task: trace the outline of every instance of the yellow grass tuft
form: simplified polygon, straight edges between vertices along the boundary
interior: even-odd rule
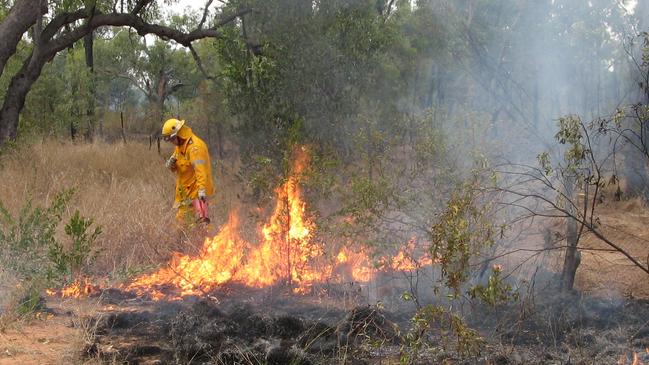
[[[160,259],[157,253],[166,254],[179,243],[178,234],[169,227],[174,224],[172,207],[174,183],[174,175],[165,169],[163,156],[169,155],[171,151],[164,150],[160,156],[155,148],[149,149],[148,144],[132,142],[126,145],[101,143],[63,143],[55,141],[46,141],[39,144],[26,146],[0,157],[0,201],[15,216],[30,197],[36,205],[47,206],[57,193],[65,189],[74,188],[75,194],[61,225],[60,230],[77,208],[83,216],[94,218],[95,222],[103,227],[103,232],[98,241],[100,256],[94,269],[99,272],[106,273],[140,268]]]

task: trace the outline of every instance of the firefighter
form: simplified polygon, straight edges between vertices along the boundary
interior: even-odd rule
[[[192,223],[197,220],[202,223],[209,223],[207,212],[207,201],[214,193],[214,189],[211,171],[211,165],[208,148],[205,142],[193,133],[191,128],[183,120],[169,119],[162,126],[162,139],[175,145],[174,152],[166,162],[166,167],[176,174],[176,185],[174,206],[177,210],[176,218],[183,223]]]

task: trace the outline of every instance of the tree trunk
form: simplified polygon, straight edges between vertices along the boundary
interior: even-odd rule
[[[561,290],[564,292],[569,292],[573,290],[576,273],[581,257],[577,247],[579,237],[578,235],[577,222],[574,218],[569,217],[567,218],[566,233],[566,249],[561,279]],[[572,201],[576,201],[574,189],[575,185],[575,181],[574,177],[565,177],[566,197]],[[572,207],[570,210],[573,215],[577,214]]]
[[[3,45],[0,49],[0,74],[1,76],[8,60],[16,51],[17,46],[23,35],[31,26],[35,24],[40,15],[47,13],[47,2],[38,0],[17,0],[7,16],[0,24],[0,35]],[[39,4],[41,12],[39,14]]]
[[[87,134],[88,139],[92,141],[95,135],[95,106],[96,94],[94,70],[94,54],[93,50],[94,40],[94,32],[90,31],[84,38],[85,61],[90,75],[90,96],[88,99],[89,105],[88,103],[86,113],[88,124],[88,129]]]
[[[573,290],[576,272],[581,260],[581,255],[577,248],[578,238],[577,221],[571,218],[568,218],[566,233],[566,240],[567,246],[565,255],[561,281],[561,289],[565,292],[569,292]]]
[[[17,132],[19,116],[30,88],[40,75],[46,59],[47,58],[41,57],[35,59],[31,57],[24,64],[21,69],[12,79],[8,88],[3,104],[2,109],[0,109],[0,143],[9,140],[14,140],[17,136]]]

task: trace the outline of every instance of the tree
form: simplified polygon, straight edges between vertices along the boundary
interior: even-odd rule
[[[201,77],[191,66],[192,60],[190,54],[183,49],[174,48],[167,42],[160,40],[155,40],[152,45],[147,45],[143,38],[133,37],[127,30],[117,30],[109,42],[102,42],[102,48],[99,53],[103,56],[97,67],[97,72],[113,78],[120,78],[127,81],[130,85],[143,94],[147,101],[148,107],[147,114],[150,124],[146,126],[149,133],[156,131],[164,115],[165,102],[173,95],[178,95],[183,88],[187,90],[195,90]],[[191,92],[184,96],[192,96]]]
[[[504,194],[502,205],[518,210],[519,214],[514,220],[521,221],[526,219],[547,218],[563,220],[566,225],[566,245],[547,249],[565,248],[564,264],[562,270],[560,285],[563,291],[572,291],[575,277],[580,262],[579,241],[586,234],[591,234],[610,248],[604,250],[618,253],[630,261],[636,267],[649,275],[649,263],[642,263],[640,259],[632,255],[620,242],[616,242],[607,235],[598,218],[598,207],[602,189],[611,181],[617,181],[614,177],[608,178],[605,168],[610,165],[611,153],[598,153],[594,146],[600,145],[598,138],[603,136],[597,133],[598,123],[587,125],[577,116],[572,115],[559,119],[559,130],[555,137],[563,153],[562,160],[553,163],[548,151],[538,155],[539,166],[519,164],[506,164],[495,168],[495,174],[505,179],[493,189]],[[641,239],[628,232],[630,236]]]
[[[0,112],[0,143],[16,138],[19,116],[25,102],[26,97],[32,86],[39,77],[45,64],[59,52],[71,46],[96,29],[107,26],[127,26],[136,30],[139,35],[154,34],[165,40],[173,40],[183,46],[191,48],[193,41],[204,38],[216,38],[220,36],[219,28],[228,23],[249,12],[249,8],[239,8],[205,26],[206,17],[191,31],[181,30],[149,21],[155,14],[155,0],[144,0],[123,2],[95,1],[54,2],[48,6],[44,0],[17,0],[7,16],[0,24],[0,39],[6,40],[0,48],[0,74],[4,71],[7,60],[16,53],[16,47],[24,35],[31,29],[31,53],[23,61],[22,68],[11,78]],[[51,12],[49,19],[43,15]]]

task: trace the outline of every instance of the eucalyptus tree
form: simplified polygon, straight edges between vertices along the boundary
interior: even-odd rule
[[[221,34],[218,29],[224,25],[232,22],[240,16],[250,11],[249,8],[228,8],[228,14],[222,13],[212,19],[208,19],[208,6],[214,2],[208,0],[205,7],[204,15],[194,29],[178,29],[155,20],[159,19],[161,4],[153,0],[74,1],[16,0],[8,13],[0,23],[0,39],[4,40],[0,48],[0,75],[5,70],[7,62],[17,51],[17,46],[23,37],[28,37],[31,50],[28,56],[24,57],[20,69],[12,76],[6,91],[0,113],[0,143],[16,137],[20,112],[24,108],[25,99],[35,81],[39,78],[45,64],[61,51],[70,47],[97,29],[108,26],[123,26],[133,28],[139,35],[154,34],[165,40],[172,40],[185,47],[191,48],[194,41],[204,38],[218,38]]]
[[[152,41],[136,36],[126,29],[116,29],[109,39],[102,40],[97,50],[98,60],[96,71],[103,76],[106,83],[116,79],[124,81],[145,98],[147,103],[146,114],[150,123],[146,127],[150,133],[157,129],[161,120],[164,116],[165,103],[172,96],[188,99],[194,96],[199,81],[202,77],[194,65],[191,54],[184,49],[158,39]]]

